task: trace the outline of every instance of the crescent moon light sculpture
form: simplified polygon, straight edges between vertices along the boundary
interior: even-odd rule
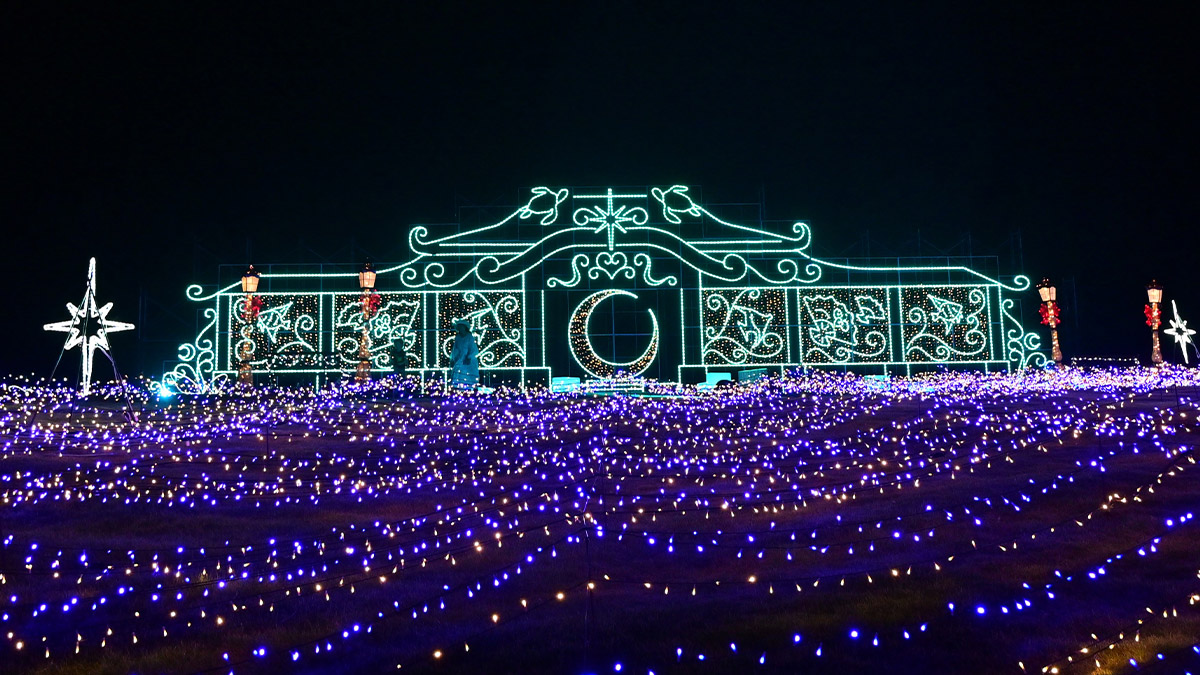
[[[570,350],[577,363],[587,372],[594,377],[601,378],[613,376],[618,370],[623,370],[632,375],[637,375],[645,371],[656,358],[659,344],[659,332],[657,320],[653,310],[649,310],[652,326],[652,335],[650,343],[642,355],[629,362],[615,362],[604,359],[597,355],[588,337],[588,326],[592,312],[604,300],[619,295],[637,299],[637,294],[619,289],[609,289],[596,292],[586,297],[572,312],[568,327],[568,334]]]

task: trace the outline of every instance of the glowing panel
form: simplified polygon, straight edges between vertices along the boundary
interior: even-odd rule
[[[988,361],[992,358],[988,337],[989,317],[986,288],[977,286],[908,287],[901,290],[901,314],[903,321],[904,359],[912,363],[925,362],[943,363]]]
[[[705,365],[779,364],[788,362],[787,339],[786,295],[784,289],[705,289],[702,294],[703,345],[702,360]]]
[[[752,207],[730,205],[731,211],[749,216],[740,223],[703,205],[699,191],[683,184],[624,189],[535,187],[515,201],[516,206],[440,233],[423,224],[407,228],[408,257],[395,265],[376,265],[382,305],[377,317],[364,316],[355,273],[261,273],[263,309],[253,321],[243,320],[244,297],[237,282],[213,289],[189,286],[186,297],[195,302],[209,302],[196,339],[179,347],[180,363],[162,378],[164,390],[201,392],[223,384],[245,358],[255,372],[343,373],[359,364],[364,342],[372,370],[387,372],[403,357],[405,369],[427,373],[447,368],[455,320],[467,319],[479,345],[481,369],[518,371],[523,383],[528,370],[548,378],[575,370],[571,360],[594,378],[643,369],[648,377],[701,380],[709,370],[765,366],[865,366],[912,371],[912,365],[965,365],[989,368],[1021,368],[1046,364],[1038,335],[1021,325],[1015,295],[1030,290],[1029,278],[1019,275],[1003,280],[957,265],[860,265],[819,258],[812,252],[813,234],[807,222],[766,225]],[[651,310],[653,341],[625,325],[611,330],[611,361],[598,356],[594,347],[603,335],[587,319],[595,304],[618,295],[637,297],[638,306]],[[621,320],[644,324],[644,315],[626,312]]]
[[[454,339],[454,323],[459,320],[468,320],[479,350],[480,368],[522,368],[527,366],[523,312],[523,294],[519,291],[467,291],[459,293],[441,293],[437,295],[438,330],[437,368],[447,368]]]
[[[797,290],[801,344],[801,360],[806,364],[822,364],[841,365],[855,363],[886,363],[891,361],[890,302],[885,288],[819,288]]]
[[[253,321],[247,321],[245,314],[245,296],[235,296],[229,306],[230,344],[226,352],[229,371],[236,369],[240,360],[246,359],[254,370],[274,370],[301,367],[318,367],[322,366],[319,325],[320,309],[318,296],[313,294],[256,294],[263,302],[263,308]]]
[[[360,361],[359,350],[364,328],[366,328],[369,359],[373,368],[391,370],[396,367],[395,358],[405,357],[403,369],[420,369],[423,364],[423,330],[422,293],[394,293],[384,292],[379,294],[381,301],[379,309],[369,320],[363,310],[363,296],[354,294],[341,294],[334,296],[333,312],[334,320],[334,350],[343,366],[352,367]]]

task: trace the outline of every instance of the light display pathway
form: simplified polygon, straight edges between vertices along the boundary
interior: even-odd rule
[[[337,375],[359,364],[358,339],[366,327],[371,370],[390,373],[400,358],[406,370],[425,375],[445,370],[454,321],[467,319],[479,345],[481,368],[520,383],[548,384],[552,376],[603,377],[621,363],[627,372],[661,381],[700,382],[712,371],[803,366],[909,373],[949,366],[995,371],[1045,365],[1038,335],[1021,326],[1016,302],[1031,285],[1024,275],[1003,280],[960,265],[853,264],[813,256],[811,230],[804,221],[781,226],[732,222],[698,203],[687,185],[633,190],[534,187],[526,203],[480,226],[410,227],[407,238],[410,260],[378,269],[382,309],[364,322],[353,273],[305,273],[269,270],[261,274],[263,310],[249,323],[240,307],[245,301],[238,283],[186,289],[188,298],[205,306],[199,335],[179,348],[180,362],[161,381],[166,392],[202,393],[236,373],[239,354],[246,350],[255,374]]]
[[[0,621],[4,662],[21,671],[48,663],[94,670],[116,662],[142,670],[268,672],[335,667],[366,672],[437,668],[481,671],[497,663],[521,664],[522,672],[798,671],[911,665],[911,672],[1051,672],[1121,671],[1146,662],[1184,663],[1193,645],[1180,635],[1199,634],[1196,505],[1200,378],[1192,370],[1030,372],[1022,375],[946,375],[885,381],[833,375],[767,380],[751,387],[659,398],[557,396],[503,391],[498,397],[426,395],[393,381],[320,390],[267,390],[250,397],[202,397],[156,406],[144,391],[142,424],[131,428],[113,411],[83,407],[68,389],[22,380],[0,385],[5,446],[0,462],[3,534]],[[179,648],[193,655],[184,669],[173,657]]]

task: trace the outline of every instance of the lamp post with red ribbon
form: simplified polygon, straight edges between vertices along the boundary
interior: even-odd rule
[[[260,275],[251,264],[241,278],[241,289],[246,295],[242,310],[242,317],[245,323],[239,343],[238,357],[239,385],[249,387],[253,385],[253,375],[250,361],[253,330],[259,313],[263,305],[262,299],[254,295],[257,291]]]
[[[1152,280],[1146,287],[1148,303],[1145,307],[1144,312],[1146,319],[1146,324],[1152,329],[1152,353],[1151,357],[1153,365],[1161,365],[1163,361],[1160,346],[1159,329],[1161,325],[1161,311],[1159,306],[1162,298],[1162,286],[1156,280]]]
[[[1052,358],[1057,368],[1062,366],[1062,356],[1057,328],[1062,313],[1056,302],[1056,288],[1048,278],[1044,278],[1037,286],[1042,305],[1039,310],[1041,315],[1041,323],[1050,327],[1051,331]]]
[[[381,304],[381,298],[374,290],[377,274],[372,268],[370,262],[367,262],[359,273],[359,284],[363,294],[362,302],[363,324],[359,347],[359,361],[356,371],[356,380],[362,382],[370,379],[371,365],[369,347],[370,335],[369,337],[370,322],[378,312]]]

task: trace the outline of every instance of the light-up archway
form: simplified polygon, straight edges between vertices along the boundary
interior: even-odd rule
[[[632,189],[533,188],[521,203],[496,218],[469,225],[413,226],[407,230],[408,259],[392,265],[377,265],[381,307],[371,318],[364,315],[353,271],[311,274],[270,268],[262,276],[262,309],[249,326],[238,308],[244,299],[236,281],[213,288],[189,287],[188,298],[204,305],[204,324],[194,340],[180,347],[180,364],[164,376],[164,387],[197,392],[236,372],[238,353],[234,340],[249,340],[250,367],[257,373],[335,374],[359,363],[358,338],[366,327],[370,362],[375,372],[391,372],[401,358],[405,370],[426,375],[446,370],[454,321],[467,319],[479,344],[482,369],[528,381],[547,381],[551,375],[599,376],[626,365],[659,380],[701,381],[709,371],[750,368],[833,367],[879,372],[946,366],[1001,370],[1044,364],[1039,337],[1018,322],[1013,300],[1031,287],[1024,275],[1005,280],[960,265],[855,265],[813,256],[809,224],[799,221],[776,227],[713,212],[685,185]],[[640,308],[630,321],[652,321],[653,341],[646,348],[643,329],[626,331],[630,338],[610,360],[598,359],[587,330],[572,332],[571,323],[602,301],[619,296],[636,297]]]

